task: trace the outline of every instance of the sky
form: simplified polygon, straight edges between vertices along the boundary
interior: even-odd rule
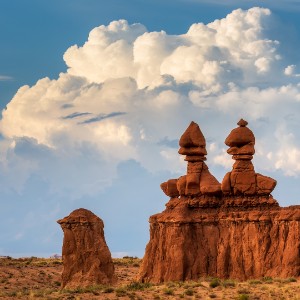
[[[113,0],[109,1],[91,0],[2,0],[0,4],[0,175],[1,206],[0,217],[0,255],[21,256],[49,256],[61,252],[63,233],[56,221],[66,216],[76,208],[85,207],[104,220],[106,241],[114,257],[129,255],[142,257],[149,238],[149,216],[162,211],[168,199],[159,188],[161,182],[184,175],[187,166],[177,152],[179,138],[191,121],[197,122],[206,138],[208,165],[212,174],[220,181],[231,168],[233,162],[223,141],[241,117],[246,119],[256,138],[254,165],[257,172],[274,178],[279,183],[272,194],[282,206],[299,205],[300,145],[300,59],[299,54],[300,38],[299,3],[295,1],[270,1],[134,0]]]

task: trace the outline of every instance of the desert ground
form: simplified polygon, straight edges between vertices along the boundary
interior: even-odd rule
[[[242,300],[251,299],[255,300],[279,299],[300,300],[300,278],[291,278],[283,279],[266,277],[254,280],[249,280],[245,282],[240,282],[232,280],[221,280],[217,278],[201,278],[197,281],[185,282],[170,282],[162,284],[150,284],[137,282],[136,279],[141,262],[140,258],[126,257],[114,260],[118,283],[113,286],[108,286],[98,285],[85,288],[78,288],[74,290],[65,290],[60,288],[60,279],[63,266],[61,259],[48,259],[32,257],[15,259],[10,257],[2,257],[0,260],[0,299],[63,299],[67,300],[118,299],[157,299],[237,299]]]

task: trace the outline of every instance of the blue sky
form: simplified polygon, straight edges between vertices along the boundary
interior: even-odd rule
[[[48,255],[61,252],[62,233],[56,221],[80,206],[90,209],[104,220],[107,243],[113,253],[125,253],[142,256],[148,239],[148,216],[163,210],[167,199],[159,187],[160,182],[183,175],[186,167],[177,154],[178,139],[192,119],[199,124],[208,141],[208,164],[212,173],[221,181],[232,164],[223,141],[240,117],[247,119],[257,138],[255,163],[256,171],[279,180],[273,195],[283,205],[299,204],[300,142],[298,130],[300,124],[299,109],[300,94],[299,81],[300,68],[298,51],[300,43],[299,3],[293,1],[245,1],[170,1],[142,0],[138,1],[54,0],[49,2],[37,0],[2,0],[0,6],[0,106],[3,110],[1,122],[0,161],[1,214],[0,253],[14,256],[25,255]],[[267,9],[251,9],[257,6]]]

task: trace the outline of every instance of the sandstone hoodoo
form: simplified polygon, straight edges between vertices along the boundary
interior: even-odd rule
[[[226,174],[222,182],[222,191],[224,196],[230,196],[225,199],[231,203],[236,205],[240,204],[245,205],[245,200],[248,205],[254,205],[266,203],[268,204],[279,205],[270,195],[276,185],[276,180],[258,173],[255,173],[253,165],[251,161],[255,152],[254,146],[255,142],[255,138],[253,132],[247,127],[248,123],[242,119],[238,123],[239,127],[233,129],[226,139],[225,144],[230,147],[227,151],[235,161],[232,171]],[[248,196],[247,200],[244,196]]]
[[[62,284],[62,288],[72,288],[88,286],[96,284],[110,284],[115,282],[116,278],[114,272],[114,267],[109,249],[106,244],[104,236],[104,225],[102,220],[90,211],[82,208],[75,210],[68,216],[57,221],[61,226],[64,233],[64,238],[62,252],[63,263]]]
[[[213,196],[221,194],[221,185],[214,176],[210,173],[206,164],[205,163],[207,153],[206,148],[206,141],[199,127],[195,122],[192,122],[181,137],[179,143],[180,147],[179,154],[186,155],[185,160],[187,163],[187,174],[176,179],[171,179],[161,184],[161,187],[165,194],[171,197],[171,201],[167,205],[172,206],[179,204],[182,204],[184,198],[190,206],[214,205]],[[209,196],[210,201],[208,204],[206,196]],[[217,204],[219,203],[219,200],[215,199]]]
[[[256,173],[251,160],[254,154],[255,137],[253,133],[247,126],[247,121],[239,120],[237,128],[233,129],[224,143],[229,147],[228,152],[235,161],[232,171],[226,174],[221,185],[209,171],[204,161],[207,154],[205,139],[198,125],[192,122],[182,136],[179,142],[179,154],[186,155],[187,167],[187,174],[177,179],[171,179],[161,184],[161,188],[170,199],[166,206],[166,210],[150,217],[150,240],[147,246],[139,276],[141,281],[154,283],[166,281],[196,280],[202,276],[212,276],[222,278],[234,278],[243,280],[251,278],[259,278],[264,276],[283,277],[300,276],[300,206],[295,206],[284,208],[279,207],[278,203],[270,194],[275,187],[276,181],[269,177]]]

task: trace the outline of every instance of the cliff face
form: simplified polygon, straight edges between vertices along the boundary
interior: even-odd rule
[[[251,278],[258,278],[266,276],[279,277],[285,277],[300,276],[300,206],[288,208],[275,208],[268,210],[261,208],[246,210],[237,210],[201,209],[185,207],[169,209],[160,214],[155,215],[150,218],[150,241],[147,247],[140,275],[141,280],[153,282],[195,280],[202,276],[213,276],[221,278],[234,278],[244,280]]]
[[[109,249],[106,244],[104,234],[104,225],[102,220],[90,211],[82,208],[74,211],[68,216],[63,219],[57,221],[61,226],[64,233],[64,237],[62,253],[63,263],[62,284],[62,288],[73,288],[93,285],[94,284],[109,284],[115,282],[116,278],[114,274],[114,267]]]
[[[251,278],[259,278],[264,276],[281,277],[300,277],[300,206],[281,208],[276,201],[270,194],[277,183],[274,179],[255,173],[251,160],[254,153],[254,135],[250,133],[243,119],[239,126],[247,129],[246,139],[238,135],[238,143],[234,129],[229,136],[230,152],[234,152],[235,163],[232,172],[227,173],[218,188],[215,178],[209,173],[211,180],[202,183],[202,188],[206,183],[207,189],[201,189],[202,169],[197,169],[200,180],[196,179],[191,185],[186,183],[191,181],[185,180],[185,190],[183,191],[182,178],[169,180],[161,186],[164,192],[171,197],[164,212],[150,217],[150,240],[147,246],[140,272],[140,281],[156,283],[166,281],[196,280],[202,276],[213,276],[221,278],[232,278],[244,280]],[[192,168],[191,163],[195,165],[194,158],[187,157],[188,167],[187,176]]]

